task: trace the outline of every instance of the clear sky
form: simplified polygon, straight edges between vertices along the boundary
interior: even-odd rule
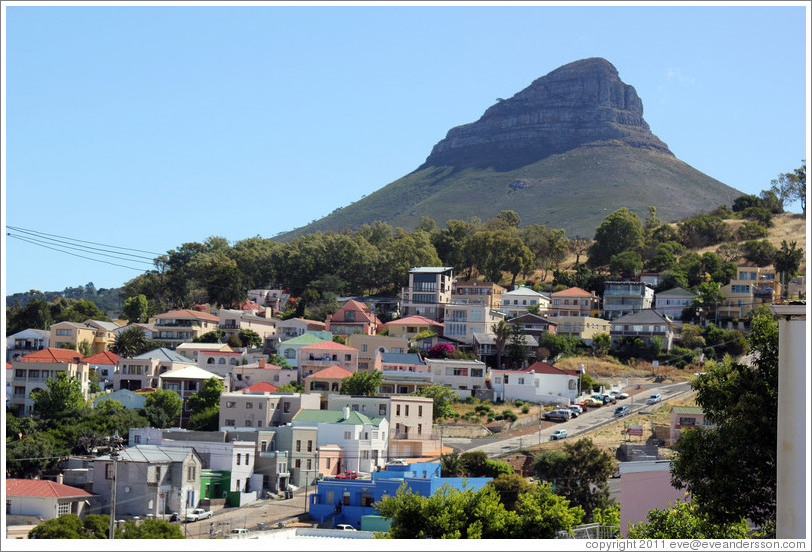
[[[617,67],[621,80],[635,87],[644,104],[644,118],[677,157],[710,176],[747,193],[759,193],[779,174],[797,168],[809,151],[809,4],[789,1],[783,5],[572,5],[288,6],[252,4],[248,6],[38,6],[4,3],[4,223],[11,227],[137,250],[158,253],[215,235],[234,241],[255,236],[270,237],[317,219],[380,188],[417,168],[450,128],[477,120],[499,97],[506,99],[561,65],[588,57],[604,57]],[[117,287],[149,267],[150,253],[128,252],[147,259],[104,259],[133,268],[117,268],[4,236],[4,292],[53,291],[93,281],[97,287]]]

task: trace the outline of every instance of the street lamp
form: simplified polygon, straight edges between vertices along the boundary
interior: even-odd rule
[[[115,523],[116,490],[117,486],[117,469],[118,451],[123,441],[123,439],[119,437],[117,430],[116,430],[113,436],[107,438],[110,444],[110,456],[113,462],[113,474],[111,494],[111,502],[110,515],[109,532],[108,539],[114,539]]]

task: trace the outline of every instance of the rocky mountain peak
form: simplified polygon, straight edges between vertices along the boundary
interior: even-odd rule
[[[643,105],[634,88],[622,82],[616,68],[604,58],[589,58],[567,64],[534,81],[530,86],[488,108],[478,121],[451,129],[445,139],[436,144],[422,167],[439,166],[489,168],[511,170],[590,143],[623,145],[673,156],[666,144],[654,135],[643,118]]]

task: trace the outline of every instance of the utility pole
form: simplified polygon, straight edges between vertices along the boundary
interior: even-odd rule
[[[117,470],[118,450],[124,440],[119,437],[117,430],[116,430],[113,436],[107,438],[110,442],[110,456],[113,462],[113,474],[111,494],[110,521],[108,539],[114,539],[115,523],[116,489],[117,491]]]

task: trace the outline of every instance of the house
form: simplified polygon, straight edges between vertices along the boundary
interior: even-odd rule
[[[476,360],[432,359],[427,359],[433,378],[433,383],[448,386],[456,392],[459,397],[464,398],[471,396],[476,396],[476,391],[486,389],[487,367],[482,361]]]
[[[775,270],[771,267],[738,266],[736,276],[726,285],[721,287],[720,291],[723,297],[718,309],[720,316],[737,319],[742,318],[758,306],[764,304],[769,305],[777,298],[781,296],[781,284],[777,281]]]
[[[325,332],[327,323],[298,317],[285,320],[278,320],[276,323],[276,330],[281,339],[285,340],[297,337],[309,332]],[[327,339],[331,339],[333,334],[331,334]]]
[[[664,351],[670,351],[676,334],[675,326],[672,321],[651,309],[647,309],[620,317],[611,322],[610,336],[613,346],[617,346],[624,338],[641,338],[646,345],[650,345],[655,337],[661,339]]]
[[[228,376],[231,382],[231,389],[235,391],[259,384],[272,385],[278,387],[284,386],[289,383],[298,381],[298,370],[292,369],[284,368],[267,363],[265,359],[261,358],[257,363],[232,366]]]
[[[347,407],[341,410],[323,410],[303,409],[293,418],[292,427],[318,427],[318,446],[329,445],[338,445],[344,452],[344,469],[354,470],[360,472],[372,472],[386,463],[389,424],[385,417],[371,417],[351,410]]]
[[[172,350],[165,348],[157,348],[132,358],[118,358],[117,363],[117,369],[113,378],[113,390],[128,389],[133,391],[146,388],[158,389],[160,382],[160,376],[165,373],[183,367],[194,366],[194,362]]]
[[[677,287],[661,292],[655,294],[655,312],[674,320],[680,320],[682,316],[682,310],[691,305],[693,300],[697,294],[680,287]]]
[[[596,335],[603,334],[609,334],[611,327],[611,323],[607,320],[589,316],[561,316],[557,317],[551,317],[550,320],[558,323],[556,334],[560,337],[577,337],[582,340],[588,345],[591,345],[592,340]]]
[[[42,330],[29,328],[11,335],[7,337],[6,362],[10,362],[30,353],[44,349],[48,347],[50,342],[50,332],[46,330]]]
[[[525,334],[538,338],[543,333],[552,335],[556,335],[557,331],[558,323],[553,320],[540,315],[530,314],[529,313],[517,316],[507,321],[508,324],[521,326]]]
[[[698,427],[710,427],[713,425],[705,419],[705,415],[703,409],[697,406],[672,405],[670,413],[670,440],[669,445],[673,446],[678,440],[682,430]]]
[[[348,524],[362,529],[362,518],[376,514],[374,504],[386,497],[395,495],[400,487],[404,485],[412,493],[425,497],[431,496],[445,485],[460,490],[464,488],[477,492],[493,478],[456,478],[440,477],[440,462],[417,462],[404,465],[387,465],[386,469],[371,474],[371,480],[364,479],[350,480],[327,478],[319,482],[317,493],[310,494],[308,503],[310,516],[316,521],[322,523],[329,521],[331,525]]]
[[[498,310],[502,307],[503,301],[503,294],[506,289],[492,282],[481,282],[474,280],[454,280],[452,287],[452,296],[460,303],[467,302],[473,304],[485,305],[492,309]]]
[[[82,359],[82,362],[87,363],[99,378],[99,382],[102,390],[112,389],[114,381],[114,376],[118,360],[122,357],[110,351],[103,351]]]
[[[200,355],[203,354],[218,352],[234,352],[234,349],[226,343],[205,343],[189,342],[177,345],[174,349],[175,352],[185,357],[194,363],[199,363]]]
[[[329,332],[309,331],[295,337],[289,338],[281,342],[278,348],[279,353],[291,367],[298,368],[298,352],[300,348],[308,345],[312,345],[320,343],[324,341],[332,341],[332,334]]]
[[[336,365],[352,373],[356,372],[358,368],[358,350],[352,347],[331,341],[323,341],[318,343],[301,347],[298,352],[298,364],[300,379],[324,369]]]
[[[407,317],[393,320],[383,325],[389,331],[389,336],[402,338],[410,340],[414,339],[417,335],[428,332],[439,334],[443,332],[443,324],[432,319],[417,315],[413,315]]]
[[[320,407],[321,397],[316,393],[282,393],[252,392],[243,390],[239,392],[222,393],[220,399],[220,409],[219,426],[227,430],[235,428],[264,428],[280,426],[290,423],[295,415],[302,409],[316,409]]]
[[[591,316],[593,312],[600,310],[600,298],[593,292],[589,292],[577,287],[571,287],[551,294],[551,303],[548,315],[553,317],[574,316],[582,317],[587,316]]]
[[[326,330],[331,332],[334,335],[339,335],[346,336],[354,334],[375,335],[382,327],[382,323],[368,306],[358,301],[350,299],[333,314],[328,316],[326,322]]]
[[[494,399],[506,401],[521,400],[536,403],[559,403],[568,404],[576,399],[579,394],[579,372],[560,369],[544,362],[537,362],[520,370],[491,370],[491,379],[494,392]]]
[[[88,503],[94,498],[92,494],[84,490],[57,482],[47,480],[27,479],[6,479],[6,515],[13,515],[37,516],[41,520],[53,519],[65,514],[76,514],[82,519],[87,512]]]
[[[263,306],[272,308],[277,311],[284,311],[288,300],[290,298],[290,294],[281,289],[253,289],[247,291],[247,298]]]
[[[191,417],[192,413],[187,406],[187,400],[193,395],[203,388],[204,383],[210,379],[224,380],[224,378],[213,373],[193,365],[176,368],[160,375],[159,380],[159,385],[162,389],[176,392],[182,400],[183,407],[181,414],[181,419]],[[225,389],[229,391],[228,386],[230,380],[225,380]]]
[[[109,454],[96,458],[93,468],[93,491],[98,500],[98,506],[94,506],[94,513],[110,513],[112,485],[116,484],[116,515],[149,516],[162,520],[165,515],[175,512],[183,513],[198,506],[200,499],[202,460],[192,448],[180,447],[162,447],[154,445],[136,445],[119,451],[114,473],[114,463]]]
[[[415,315],[423,316],[441,323],[444,312],[444,306],[450,301],[453,281],[453,267],[414,267],[409,272],[408,287],[402,289],[401,298],[401,312],[404,317]]]
[[[462,303],[457,302],[456,296],[452,296],[451,300],[444,308],[444,327],[443,336],[456,339],[468,345],[473,345],[473,333],[486,333],[490,331],[493,325],[504,318],[504,314],[485,305]]]
[[[249,330],[257,333],[264,342],[267,338],[276,335],[276,320],[268,316],[260,316],[254,313],[242,310],[228,309],[220,309],[217,314],[219,319],[219,329],[225,331],[229,336],[234,335],[238,335],[241,330]]]
[[[179,345],[186,342],[191,342],[196,338],[206,333],[217,330],[219,326],[219,318],[209,313],[188,309],[181,309],[160,314],[155,317],[154,326],[157,331],[157,335],[153,335],[153,339],[169,349],[174,349]]]
[[[113,400],[119,402],[127,409],[136,410],[143,408],[146,401],[146,396],[126,389],[120,389],[122,390],[115,391],[99,396],[93,400],[93,405],[95,409],[103,402],[107,400]]]
[[[473,351],[479,360],[495,367],[497,359],[496,335],[492,333],[475,333],[473,337]],[[537,338],[531,335],[526,334],[522,336],[522,342],[525,348],[529,350],[535,350],[538,346],[538,342]],[[510,343],[509,339],[505,344],[502,357],[503,362],[506,360]],[[529,317],[535,315],[525,315]]]
[[[527,314],[531,307],[537,307],[540,313],[546,314],[549,311],[551,303],[551,298],[546,295],[525,286],[519,286],[508,292],[502,294],[502,306],[500,310],[510,317],[515,317]]]
[[[115,329],[113,333],[117,337],[123,332],[131,329],[136,327],[140,328],[144,333],[145,339],[152,340],[157,333],[155,326],[151,324],[137,323],[131,323],[133,324],[128,324]]]
[[[84,399],[88,398],[90,377],[90,366],[82,361],[82,357],[76,350],[49,347],[23,356],[17,361],[12,362],[13,376],[11,382],[12,394],[10,400],[10,406],[20,408],[20,413],[25,416],[32,414],[34,403],[30,393],[37,391],[47,389],[48,379],[60,373],[65,373],[70,377],[74,377],[79,382]]]
[[[390,371],[413,372],[420,372],[425,373],[429,372],[428,364],[417,353],[385,353],[377,352],[373,369],[379,371],[392,372]]]
[[[273,433],[273,444],[277,453],[285,453],[288,462],[287,469],[290,484],[300,487],[305,487],[321,475],[336,473],[340,470],[344,457],[341,447],[329,444],[323,445],[317,445],[319,432],[319,428],[315,426],[303,425],[290,424],[272,428]],[[326,454],[323,467],[321,464],[322,453]],[[328,471],[322,473],[322,468]],[[260,454],[261,458],[266,455]]]
[[[195,351],[196,361],[197,366],[204,369],[224,377],[228,376],[235,367],[242,365],[244,361],[248,363],[248,358],[245,353],[232,351],[229,346],[229,350]],[[179,348],[190,344],[183,344],[175,350],[180,353]]]
[[[346,344],[349,346],[358,350],[358,370],[365,371],[372,369],[377,352],[386,353],[403,353],[407,352],[409,345],[408,339],[404,337],[397,337],[378,335],[352,334],[347,339]]]
[[[382,371],[382,380],[377,393],[384,396],[411,394],[423,388],[433,386],[433,374],[428,372]]]
[[[78,351],[81,343],[86,342],[91,348],[96,335],[96,328],[84,322],[77,322],[63,321],[51,325],[49,329],[49,342],[56,348],[69,348]],[[97,352],[94,348],[93,352]]]
[[[603,317],[609,320],[652,308],[654,297],[654,288],[650,285],[643,282],[625,281],[608,281],[604,283],[603,304]]]
[[[331,392],[340,392],[344,378],[352,377],[353,373],[338,366],[331,366],[305,377],[304,382],[304,387],[307,392],[322,395],[321,403],[324,408],[327,404],[327,395]]]

